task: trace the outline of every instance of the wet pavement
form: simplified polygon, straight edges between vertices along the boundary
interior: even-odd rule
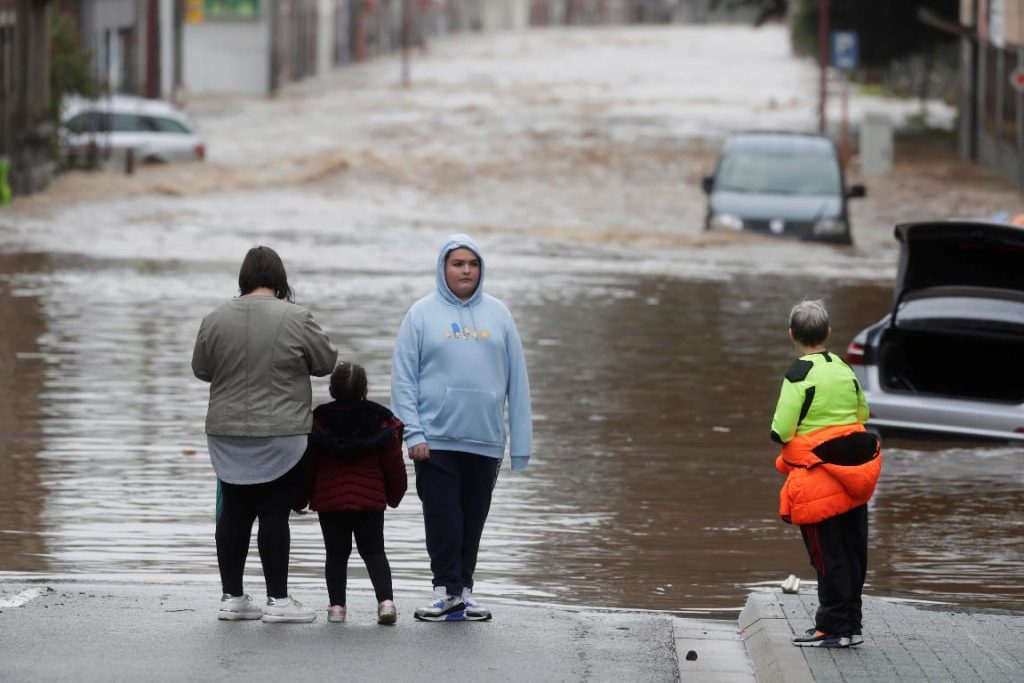
[[[739,620],[740,631],[759,683],[810,683],[896,681],[919,683],[1016,682],[1024,669],[1024,658],[1020,644],[1024,631],[1024,615],[990,610],[965,610],[953,606],[921,603],[908,604],[866,597],[864,605],[864,644],[843,649],[797,648],[788,642],[795,636],[813,627],[817,598],[812,587],[797,594],[782,594],[779,590],[757,592],[751,595]],[[686,663],[680,661],[682,680],[686,680]]]
[[[789,57],[780,31],[658,29],[621,31],[538,32],[494,41],[465,37],[438,44],[417,63],[413,90],[397,88],[397,62],[386,59],[339,73],[329,92],[294,91],[274,101],[214,100],[193,103],[212,150],[210,164],[143,168],[134,176],[76,173],[61,177],[47,194],[21,200],[0,216],[0,422],[0,461],[14,474],[0,503],[0,577],[111,578],[134,583],[183,581],[217,592],[212,520],[214,483],[202,432],[207,387],[190,376],[189,359],[199,320],[215,304],[234,293],[238,263],[250,245],[265,242],[281,251],[300,302],[312,309],[346,356],[369,370],[371,398],[386,402],[392,340],[407,306],[433,287],[435,250],[450,231],[469,230],[486,249],[488,290],[510,305],[524,339],[534,395],[535,454],[528,473],[501,473],[478,567],[479,592],[504,599],[635,608],[734,618],[751,587],[811,572],[798,533],[775,517],[778,486],[767,429],[782,373],[791,361],[784,323],[791,304],[803,297],[825,298],[834,316],[834,351],[888,310],[895,263],[892,223],[925,216],[988,215],[1020,202],[1012,187],[940,149],[900,146],[892,177],[868,180],[869,197],[854,206],[854,248],[839,248],[701,231],[700,176],[711,170],[718,138],[731,126],[813,126],[813,82],[807,65]],[[1019,447],[1007,445],[887,439],[885,472],[871,511],[870,593],[1024,610],[1024,563],[1019,542],[1024,476]],[[423,592],[429,577],[418,501],[412,495],[386,519],[388,549],[398,589]],[[316,520],[308,517],[293,521],[292,584],[307,591],[321,588],[323,553]],[[741,38],[750,48],[746,58],[728,54],[732,70],[771,62],[770,75],[722,88],[693,77],[715,54]],[[246,590],[263,593],[254,552]],[[352,561],[353,584],[368,587],[363,569]],[[328,400],[325,382],[315,382],[315,400]]]
[[[216,621],[216,603],[190,587],[176,585],[70,582],[33,584],[0,582],[0,642],[4,647],[0,679],[16,681],[77,681],[280,680],[281,672],[301,670],[306,680],[409,680],[432,677],[455,681],[670,681],[709,683],[808,683],[893,681],[962,683],[1017,681],[1024,664],[1019,643],[1024,631],[1024,615],[993,610],[969,610],[946,605],[897,602],[867,596],[864,606],[864,644],[840,650],[793,647],[790,639],[810,626],[816,605],[813,586],[794,596],[770,589],[754,590],[737,620],[674,619],[662,613],[576,608],[518,602],[492,604],[495,616],[491,622],[421,623],[410,618],[410,595],[396,594],[400,617],[396,626],[377,626],[372,592],[356,591],[350,596],[348,620],[343,624],[327,623],[323,607],[311,624],[271,624]]]
[[[662,614],[577,610],[526,604],[495,606],[496,617],[490,622],[433,623],[417,622],[410,617],[414,603],[398,595],[399,621],[395,626],[376,625],[373,594],[353,595],[346,623],[328,623],[323,608],[311,624],[265,624],[259,621],[224,622],[216,619],[216,599],[177,586],[81,584],[27,587],[0,583],[0,680],[22,683],[68,681],[79,683],[119,681],[279,681],[286,677],[310,681],[402,681],[425,680],[472,681],[637,681],[666,682],[678,680],[672,619]]]

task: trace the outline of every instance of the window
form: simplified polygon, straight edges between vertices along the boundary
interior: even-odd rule
[[[65,125],[70,132],[77,134],[103,132],[110,132],[110,114],[93,111],[86,111],[75,116]]]
[[[77,134],[88,132],[93,128],[90,124],[90,120],[93,116],[92,113],[84,113],[77,115],[67,122],[66,127],[70,132]]]
[[[175,120],[168,118],[152,116],[153,117],[144,117],[149,130],[151,130],[163,133],[186,134],[192,133],[189,129],[179,122]]]
[[[116,113],[112,115],[112,130],[115,132],[142,132],[151,131],[151,127],[147,126],[143,117],[135,114],[122,114]]]

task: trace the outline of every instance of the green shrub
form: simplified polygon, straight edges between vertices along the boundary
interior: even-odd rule
[[[49,31],[51,44],[50,91],[49,115],[55,126],[59,124],[61,107],[64,97],[69,94],[77,94],[87,97],[95,97],[99,95],[99,87],[92,73],[89,53],[84,49],[74,20],[68,12],[56,10],[49,13]]]

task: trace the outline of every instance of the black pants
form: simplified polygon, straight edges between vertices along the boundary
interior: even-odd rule
[[[868,527],[867,506],[863,505],[840,515],[835,516],[817,524],[801,526],[802,535],[810,557],[811,564],[817,572],[819,605],[816,615],[815,625],[818,630],[829,634],[848,635],[855,632],[860,633],[862,628],[862,591],[866,576]]]
[[[417,493],[422,503],[428,554],[430,558],[434,587],[444,586],[449,595],[460,595],[464,587],[472,589],[480,541],[501,463],[499,459],[456,451],[430,450],[430,460],[415,462]]]
[[[297,466],[278,479],[264,483],[249,485],[232,484],[221,481],[223,508],[216,526],[216,546],[223,593],[240,596],[243,592],[243,574],[251,539],[252,525],[259,519],[257,543],[269,597],[280,598],[288,596],[287,585],[290,544],[289,515],[300,473]]]
[[[385,551],[383,532],[384,510],[376,511],[357,511],[319,512],[319,521],[323,535],[326,552],[325,575],[331,605],[346,605],[347,566],[352,547],[352,538],[354,534],[358,551],[366,566],[378,601],[393,600],[392,575]]]

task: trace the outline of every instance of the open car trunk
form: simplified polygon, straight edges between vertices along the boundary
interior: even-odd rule
[[[880,344],[879,370],[881,382],[886,391],[936,395],[956,398],[1014,403],[1024,403],[1024,336],[986,334],[975,332],[889,328],[883,334]]]

